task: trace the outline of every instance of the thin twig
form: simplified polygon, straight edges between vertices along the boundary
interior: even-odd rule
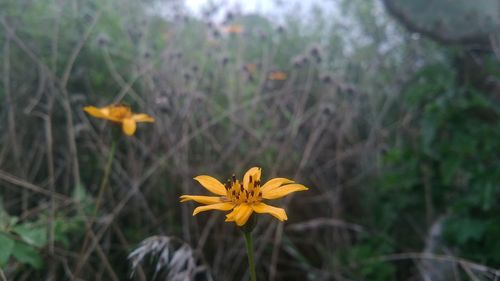
[[[4,171],[0,170],[0,179],[15,185],[25,188],[34,192],[48,196],[53,198],[59,200],[66,202],[68,201],[72,201],[72,199],[64,195],[55,192],[53,193],[43,188],[28,182]]]
[[[496,276],[500,276],[500,270],[495,269],[479,264],[460,258],[454,256],[444,255],[439,255],[427,253],[419,253],[412,252],[408,253],[403,253],[395,254],[380,256],[376,258],[370,259],[365,261],[365,263],[384,261],[393,261],[409,259],[425,259],[439,261],[444,261],[457,263],[464,267],[464,266],[481,272],[490,273]]]

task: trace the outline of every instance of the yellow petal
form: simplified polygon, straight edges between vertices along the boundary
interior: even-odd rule
[[[279,208],[265,204],[266,203],[259,203],[251,205],[252,209],[257,213],[266,213],[270,214],[275,217],[281,221],[287,220],[287,216],[285,211],[283,208]]]
[[[199,203],[204,204],[212,204],[221,203],[221,197],[213,196],[199,196],[185,195],[180,196],[181,202],[184,202],[192,200]]]
[[[251,167],[245,174],[243,180],[243,187],[246,189],[248,189],[248,185],[250,180],[250,176],[252,176],[252,181],[259,181],[261,176],[261,168],[259,167]]]
[[[105,118],[112,121],[117,122],[122,122],[123,118],[116,116],[116,114],[112,114],[114,110],[112,109],[117,107],[112,105],[111,106],[107,106],[102,108],[98,108],[103,115],[106,116]]]
[[[133,135],[136,130],[136,122],[134,119],[130,118],[125,118],[127,119],[123,119],[122,124],[122,129],[125,134],[129,136]]]
[[[242,226],[245,225],[252,214],[253,213],[253,209],[249,206],[245,204],[240,211],[237,217],[235,217],[235,220],[234,220],[238,226]]]
[[[85,106],[84,109],[84,111],[88,113],[90,115],[97,118],[104,118],[108,117],[98,108],[93,106]]]
[[[274,178],[265,183],[261,188],[261,191],[264,192],[273,190],[279,187],[284,184],[286,184],[293,183],[294,181],[284,178]]]
[[[240,207],[239,205],[237,206],[233,209],[233,211],[226,215],[225,223],[226,222],[230,222],[234,221],[235,216],[239,211],[239,207]]]
[[[273,190],[267,191],[262,191],[262,198],[267,199],[275,199],[283,197],[289,194],[297,191],[301,191],[308,190],[308,188],[303,185],[299,184],[291,184],[283,186],[282,186]]]
[[[285,72],[279,71],[273,71],[269,73],[268,78],[268,79],[273,80],[282,81],[287,79],[287,74]]]
[[[233,209],[234,205],[231,203],[216,203],[218,204],[213,204],[202,206],[197,207],[193,212],[193,216],[198,214],[198,213],[210,210],[216,210],[227,211]]]
[[[153,122],[155,121],[154,118],[146,114],[133,114],[132,117],[136,122]]]
[[[210,176],[205,175],[201,175],[194,178],[196,180],[204,187],[211,192],[215,194],[225,196],[226,194],[226,190],[223,184],[221,183],[216,179]]]
[[[84,106],[84,111],[88,113],[90,115],[94,117],[99,118],[105,119],[116,122],[120,122],[121,120],[110,115],[110,112],[109,107],[98,108],[93,106],[86,106],[85,108]]]
[[[234,208],[232,212],[226,215],[226,222],[230,222],[234,221],[239,226],[241,226],[245,224],[248,220],[253,211],[253,209],[247,204],[240,204]]]
[[[109,115],[109,111],[107,107],[102,108],[98,108],[93,106],[86,106],[85,108],[84,106],[84,111],[88,113],[90,115],[94,117],[99,118],[105,119],[113,121],[119,121]]]

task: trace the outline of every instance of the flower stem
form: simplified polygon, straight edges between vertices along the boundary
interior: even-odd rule
[[[248,258],[250,275],[251,277],[251,281],[256,281],[256,274],[254,261],[253,242],[251,232],[247,231],[243,231],[246,247]]]
[[[96,204],[94,210],[93,217],[95,217],[97,213],[105,190],[107,186],[114,156],[116,150],[117,144],[117,138],[113,138],[111,149],[109,153],[106,165],[104,174],[99,190],[98,196],[96,200]]]

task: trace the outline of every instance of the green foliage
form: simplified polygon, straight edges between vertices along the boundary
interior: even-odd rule
[[[8,216],[8,215],[0,204],[1,221],[2,223],[0,230],[0,266],[5,266],[11,256],[15,258],[19,262],[28,264],[35,268],[40,269],[42,265],[42,260],[37,249],[45,246],[47,239],[46,235],[48,230],[46,225],[38,226],[30,222],[24,223],[20,223],[17,218]]]
[[[15,244],[15,241],[5,234],[1,233],[0,234],[0,265],[4,265],[8,260],[11,254]]]
[[[34,268],[37,269],[41,269],[43,265],[42,259],[38,251],[34,246],[27,244],[16,242],[12,250],[12,256],[19,262],[23,263],[28,264]]]
[[[382,255],[392,253],[394,249],[390,243],[384,238],[379,236],[367,235],[358,243],[346,250],[346,263],[355,262],[355,267],[352,271],[356,273],[354,277],[355,281],[360,279],[377,281],[394,280],[396,269],[395,265],[391,264],[390,262],[384,261],[378,258]]]
[[[20,224],[12,227],[12,232],[18,235],[24,243],[40,248],[47,244],[47,226],[40,227],[35,225],[31,223],[23,223],[25,224]]]
[[[500,264],[498,256],[499,242],[491,238],[500,236],[499,200],[500,196],[500,172],[497,168],[499,163],[500,140],[500,108],[494,101],[490,92],[477,89],[477,85],[465,84],[457,78],[457,70],[444,62],[424,67],[407,87],[404,96],[405,110],[413,115],[415,129],[411,129],[402,134],[402,138],[384,157],[385,174],[381,177],[380,188],[375,200],[369,204],[376,210],[375,215],[394,212],[403,216],[382,216],[378,217],[387,228],[383,228],[399,247],[417,251],[423,247],[422,239],[412,240],[404,233],[404,229],[408,229],[408,219],[425,224],[443,214],[447,216],[444,233],[447,244],[442,246],[457,249],[460,256],[495,267]],[[384,204],[378,205],[374,202],[383,200]],[[498,65],[492,69],[498,69]]]
[[[44,250],[48,245],[48,236],[51,226],[54,228],[54,242],[59,243],[64,247],[68,247],[70,239],[82,229],[83,225],[81,219],[63,216],[55,217],[49,224],[49,219],[45,214],[41,214],[36,221],[20,221],[16,216],[9,216],[0,203],[0,266],[5,267],[11,259],[21,263],[26,264],[36,269],[42,269],[43,265],[43,259],[42,257]]]

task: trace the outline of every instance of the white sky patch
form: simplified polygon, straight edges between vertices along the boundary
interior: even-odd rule
[[[282,22],[283,17],[292,9],[306,19],[309,15],[313,7],[318,7],[322,10],[327,13],[337,10],[336,5],[338,1],[310,0],[305,1],[301,0],[184,0],[185,7],[193,14],[201,17],[203,9],[213,4],[222,8],[222,14],[226,11],[237,11],[246,14],[254,13],[266,16],[276,22]]]
[[[271,11],[275,6],[275,1],[265,0],[229,0],[225,1],[203,0],[185,0],[185,4],[188,9],[197,15],[201,15],[201,10],[205,7],[211,3],[218,4],[222,4],[227,7],[234,8],[246,13],[262,13]]]

